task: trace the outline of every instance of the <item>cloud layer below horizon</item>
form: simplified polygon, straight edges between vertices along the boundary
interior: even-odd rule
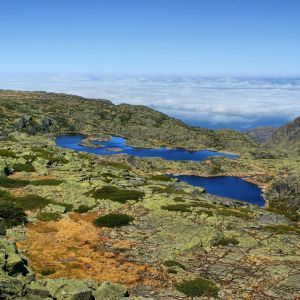
[[[239,129],[245,129],[260,125],[272,125],[277,126],[300,115],[300,79],[255,79],[183,77],[136,77],[114,76],[36,75],[27,76],[15,75],[0,75],[0,89],[39,90],[74,94],[86,97],[108,99],[117,104],[121,103],[140,104],[146,105],[172,116],[183,120],[191,124],[214,128],[231,127]]]

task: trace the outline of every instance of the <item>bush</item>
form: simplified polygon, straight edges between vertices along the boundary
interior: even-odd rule
[[[62,157],[60,157],[56,155],[52,151],[41,148],[34,148],[36,149],[33,149],[35,153],[36,151],[36,157],[39,157],[47,160],[52,164],[56,162],[59,163],[64,164],[68,163],[68,161]]]
[[[278,234],[284,234],[295,233],[300,234],[300,229],[296,228],[296,227],[285,225],[267,225],[262,227],[263,230],[272,232]]]
[[[99,227],[111,227],[109,228],[125,226],[127,225],[134,220],[134,218],[125,214],[121,214],[114,213],[110,214],[109,214],[99,217],[93,222],[94,224],[95,225]]]
[[[66,203],[62,202],[51,201],[51,204],[58,205],[65,207],[66,211],[69,212],[73,210],[73,204]]]
[[[23,187],[29,184],[31,182],[28,180],[14,179],[2,176],[0,178],[0,186],[7,188],[14,188]]]
[[[26,215],[23,209],[12,202],[5,202],[1,201],[0,204],[0,217],[4,219],[8,228],[11,227],[24,224],[27,220]]]
[[[81,213],[85,213],[89,211],[89,210],[92,208],[86,205],[80,205],[76,210],[75,208],[75,212]]]
[[[239,244],[239,241],[237,239],[233,238],[227,238],[223,237],[223,238],[217,241],[212,245],[216,246],[220,246],[218,245],[224,246],[231,245],[235,245]]]
[[[186,280],[176,285],[176,288],[182,293],[190,297],[198,297],[202,296],[211,297],[217,297],[219,289],[218,288],[213,282],[207,279],[201,277],[191,280]]]
[[[162,206],[161,208],[165,210],[171,211],[182,212],[191,212],[190,206],[186,204],[173,204],[175,205],[170,205]]]
[[[3,157],[9,157],[13,158],[15,157],[15,153],[14,152],[10,150],[0,149],[0,156]]]
[[[51,221],[56,221],[60,219],[61,219],[61,215],[59,213],[53,212],[41,212],[36,215],[36,217],[37,219],[44,222]]]
[[[164,174],[160,175],[154,175],[150,177],[151,180],[158,181],[171,181],[171,178],[166,175],[162,175]]]
[[[181,263],[174,260],[168,260],[163,263],[166,267],[172,268],[175,267],[178,267],[184,270],[186,270],[186,267],[182,264]]]
[[[13,199],[12,199],[18,206],[24,208],[22,209],[28,210],[39,209],[44,207],[51,203],[51,201],[44,197],[39,196],[34,194],[30,194],[22,197],[16,197]]]
[[[43,186],[47,185],[48,186],[55,186],[59,185],[64,182],[64,180],[54,179],[43,179],[41,180],[34,180],[30,182],[31,185],[38,186]]]
[[[35,170],[32,164],[30,163],[20,164],[22,163],[17,163],[12,166],[15,172],[23,172],[21,171],[28,172],[34,172]]]
[[[44,269],[40,270],[40,274],[44,276],[50,275],[56,273],[56,270],[55,269],[47,268],[48,269]]]
[[[144,192],[135,190],[123,190],[113,186],[105,186],[102,188],[88,193],[86,194],[90,195],[96,199],[107,199],[121,203],[125,203],[128,200],[138,200],[144,196]]]

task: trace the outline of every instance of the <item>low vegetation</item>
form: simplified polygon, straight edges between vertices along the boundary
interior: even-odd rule
[[[228,238],[224,237],[214,243],[212,244],[215,246],[217,246],[221,245],[222,246],[235,245],[239,244],[239,241],[237,239],[229,237]]]
[[[266,225],[268,226],[264,226],[261,228],[265,231],[271,232],[277,234],[289,234],[293,233],[300,234],[300,229],[297,228],[293,226],[283,225]]]
[[[34,180],[18,179],[1,176],[0,179],[0,186],[7,188],[16,188],[23,187],[29,185],[41,186],[45,185],[54,186],[58,185],[64,182],[63,180],[51,179]]]
[[[150,177],[150,180],[159,181],[171,181],[171,178],[166,175],[162,174],[163,175],[154,175]]]
[[[118,188],[114,186],[105,186],[100,189],[98,189],[88,193],[88,195],[89,195],[96,199],[107,199],[121,203],[125,203],[128,200],[139,200],[144,196],[144,192],[135,190],[127,190]]]
[[[191,212],[190,205],[184,204],[173,204],[169,205],[163,206],[161,208],[165,210],[179,212]]]
[[[22,163],[17,163],[12,166],[14,171],[17,172],[34,172],[35,170],[35,169],[31,163],[27,163],[21,164]]]
[[[190,297],[198,297],[202,296],[211,297],[217,297],[218,295],[219,288],[211,281],[207,279],[200,277],[195,279],[182,281],[181,283],[176,284],[176,288],[182,293]]]
[[[131,216],[124,214],[111,213],[97,218],[93,223],[95,226],[102,227],[111,227],[109,228],[125,226],[127,225],[135,219]]]
[[[0,201],[0,217],[4,219],[7,227],[9,228],[15,226],[21,225],[27,222],[26,214],[22,208],[18,206],[13,202],[6,202]]]
[[[60,219],[61,219],[61,215],[59,213],[53,212],[41,212],[36,215],[36,217],[37,219],[44,222],[51,221],[56,221]]]
[[[230,216],[243,219],[246,220],[250,220],[252,219],[252,215],[250,211],[241,211],[230,209],[220,209],[216,211],[218,215],[225,216]]]
[[[186,270],[186,267],[181,263],[177,261],[173,260],[167,260],[166,262],[165,260],[163,264],[165,264],[163,265],[169,268],[171,268],[178,267],[184,270]]]
[[[73,211],[80,213],[85,213],[92,209],[93,208],[86,205],[81,205],[76,209]]]

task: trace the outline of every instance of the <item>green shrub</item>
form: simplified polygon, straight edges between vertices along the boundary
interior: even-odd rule
[[[75,208],[75,212],[81,213],[85,213],[92,209],[92,208],[86,205],[80,205],[76,210]]]
[[[186,270],[186,267],[182,264],[181,263],[174,260],[167,260],[166,262],[165,260],[163,264],[167,267],[171,268],[176,267],[178,267],[184,270]]]
[[[0,178],[0,186],[7,188],[14,188],[23,187],[29,184],[31,182],[28,180],[14,179],[2,176]]]
[[[9,192],[2,190],[0,190],[0,201],[6,200],[5,201],[14,199],[14,198]]]
[[[178,202],[185,202],[185,200],[181,197],[175,197],[173,201]]]
[[[44,179],[40,180],[34,180],[30,182],[31,185],[38,186],[55,186],[59,185],[64,182],[64,180],[54,179]]]
[[[171,181],[171,178],[166,175],[162,174],[163,175],[154,175],[150,177],[151,180],[160,181]]]
[[[32,164],[30,163],[20,164],[22,163],[17,163],[12,166],[15,172],[23,172],[21,171],[28,172],[34,172],[35,170]]]
[[[218,245],[224,246],[231,245],[235,245],[239,244],[239,241],[237,239],[233,238],[227,238],[223,237],[223,238],[217,241],[212,245],[216,246],[220,246]]]
[[[26,215],[23,209],[15,204],[14,202],[8,202],[0,201],[0,217],[4,219],[5,219],[6,225],[8,228],[11,227],[24,224],[27,220]]]
[[[44,222],[51,221],[56,221],[60,219],[61,219],[61,215],[59,213],[53,212],[41,212],[36,215],[36,217],[37,219]]]
[[[182,282],[177,284],[176,287],[180,292],[190,297],[198,297],[202,296],[211,297],[217,297],[219,289],[218,288],[213,282],[207,279],[200,277],[192,280],[186,280]]]
[[[3,157],[9,157],[13,158],[17,156],[15,154],[14,152],[10,150],[0,149],[0,156]]]
[[[119,162],[115,162],[109,161],[111,162],[104,162],[104,165],[119,169],[124,170],[131,170],[131,168],[127,165]]]
[[[41,148],[36,148],[32,150],[36,153],[36,157],[39,157],[47,160],[52,164],[56,162],[59,163],[64,164],[68,163],[68,161],[62,157],[58,156],[54,153],[52,151]]]
[[[11,200],[13,201],[20,207],[21,207],[25,210],[41,209],[51,203],[51,201],[44,197],[39,196],[34,194],[30,194],[22,197],[16,197],[13,199]]]
[[[41,275],[46,276],[56,273],[56,270],[51,268],[45,268],[47,269],[43,269],[39,271]]]
[[[107,199],[121,203],[125,203],[128,200],[138,200],[144,196],[144,192],[135,190],[125,190],[112,186],[105,186],[100,189],[87,193],[89,195],[90,195],[96,199]]]
[[[205,209],[204,209],[197,210],[197,213],[200,214],[204,213],[205,214],[209,216],[209,217],[213,216],[213,212],[209,210]]]
[[[177,274],[177,271],[174,269],[171,268],[167,270],[168,273],[173,274]]]
[[[266,231],[272,232],[278,234],[284,234],[295,233],[300,234],[300,229],[297,228],[292,226],[284,225],[265,225],[267,226],[262,226],[262,229]]]
[[[165,210],[179,212],[191,212],[190,206],[186,204],[173,204],[169,205],[163,206],[161,208]]]
[[[109,228],[125,226],[127,225],[134,220],[134,218],[125,214],[121,214],[114,213],[110,214],[109,214],[99,217],[93,222],[94,224],[95,225],[99,227],[111,227]]]

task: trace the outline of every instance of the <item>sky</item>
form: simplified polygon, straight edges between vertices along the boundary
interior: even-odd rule
[[[1,38],[0,63],[2,72],[72,72],[122,74],[167,74],[186,75],[190,74],[213,75],[223,74],[246,75],[292,76],[300,75],[300,41],[299,37],[300,27],[300,1],[296,0],[84,0],[0,0],[0,34]]]
[[[300,115],[300,16],[300,1],[295,0],[108,0],[0,0],[0,89],[39,90],[70,93],[88,97],[109,99],[116,103],[144,104],[194,125],[216,128],[230,127],[242,130],[261,125],[278,126]]]

